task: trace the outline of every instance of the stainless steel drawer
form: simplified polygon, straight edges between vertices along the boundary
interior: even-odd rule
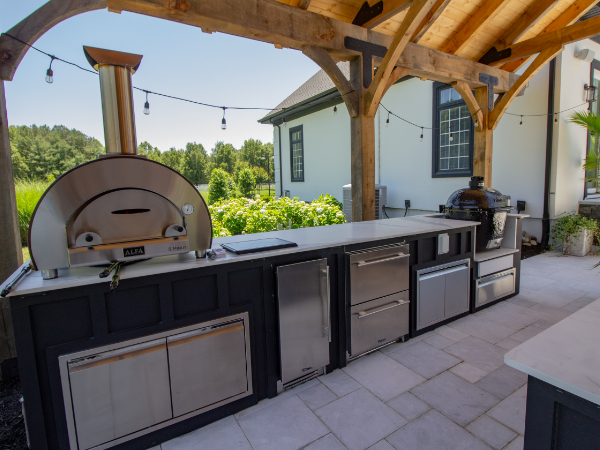
[[[374,299],[389,295],[409,289],[409,245],[393,245],[392,246],[380,247],[357,252],[349,253],[350,275],[350,305],[356,305]]]
[[[395,340],[409,333],[409,290],[353,306],[351,310],[351,341],[350,356],[356,356]]]
[[[74,417],[77,428],[78,450],[84,450],[114,440],[172,418],[167,355],[165,338],[141,344],[93,355],[68,363],[68,372]]]
[[[177,417],[190,412],[224,400],[248,391],[248,382],[246,368],[247,362],[244,324],[242,320],[231,323],[204,328],[173,336],[167,338],[173,412],[173,416]]]
[[[476,306],[480,306],[489,302],[502,298],[515,292],[515,287],[516,269],[513,268],[509,270],[482,278],[476,280]]]
[[[477,276],[482,277],[493,273],[512,268],[514,263],[514,256],[512,254],[492,259],[478,263],[478,271]]]

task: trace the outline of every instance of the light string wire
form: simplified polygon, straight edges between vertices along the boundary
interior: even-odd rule
[[[210,104],[156,92],[146,89],[133,86],[134,89],[150,94],[208,107],[221,109],[246,110],[285,111],[289,108],[284,107],[278,108],[248,107],[226,106],[222,106]],[[76,67],[84,71],[98,75],[96,71],[87,69],[79,65],[43,51],[28,43],[3,31],[0,35],[4,35],[17,41],[51,58],[51,62],[57,60]],[[520,117],[522,122],[522,117],[530,117],[557,116],[563,113],[586,105],[587,101],[581,104],[558,112],[541,114],[520,114],[507,112],[504,114]],[[381,103],[379,104],[388,114],[388,121],[390,115],[395,117],[406,123],[422,130],[439,130],[442,128],[429,127],[416,124],[394,113]],[[352,90],[339,95],[343,97],[356,91]],[[472,119],[481,109],[470,115]]]

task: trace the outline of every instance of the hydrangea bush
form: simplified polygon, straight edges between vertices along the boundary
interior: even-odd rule
[[[332,195],[322,196],[310,203],[300,201],[296,198],[291,199],[286,197],[266,201],[259,198],[255,199],[238,198],[218,201],[209,206],[213,224],[213,236],[217,237],[264,232],[282,229],[310,227],[345,223],[346,219],[337,201]]]

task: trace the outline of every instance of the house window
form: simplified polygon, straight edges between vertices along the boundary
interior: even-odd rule
[[[586,170],[585,174],[586,178],[584,194],[584,199],[590,194],[595,194],[594,189],[596,189],[596,194],[599,189],[599,184],[597,180],[600,175],[600,170],[596,168],[591,170]],[[597,88],[597,92],[600,92],[600,61],[594,59],[591,64],[590,85],[591,85]],[[588,133],[588,142],[586,155],[600,151],[600,137]],[[599,100],[589,104],[589,110],[598,115],[600,112]]]
[[[473,145],[473,122],[468,108],[459,93],[450,86],[440,83],[434,83],[433,88],[434,97],[433,106],[433,158],[432,177],[467,177],[472,175]]]
[[[303,127],[301,126],[290,129],[290,149],[291,171],[291,181],[304,181],[304,159],[303,136]]]

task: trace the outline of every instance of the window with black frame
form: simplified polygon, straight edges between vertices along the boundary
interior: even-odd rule
[[[433,86],[433,152],[432,177],[467,177],[472,175],[473,145],[473,122],[468,108],[459,93],[451,86],[436,82]]]
[[[291,181],[304,181],[304,164],[303,131],[303,125],[290,129],[290,151],[291,173]]]

